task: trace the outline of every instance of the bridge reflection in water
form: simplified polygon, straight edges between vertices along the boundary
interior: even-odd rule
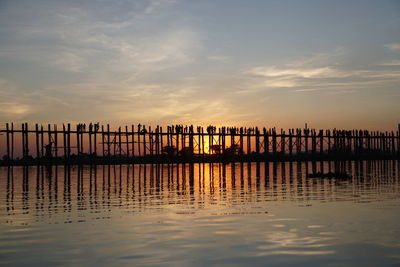
[[[232,206],[251,203],[277,201],[295,201],[304,206],[310,201],[348,201],[367,202],[372,199],[390,197],[399,192],[399,177],[400,161],[348,161],[350,162],[260,163],[248,163],[216,164],[207,163],[191,164],[139,165],[73,166],[60,166],[12,167],[0,169],[0,185],[6,193],[1,196],[4,209],[1,209],[2,221],[11,224],[23,223],[28,224],[35,221],[45,221],[49,223],[66,223],[100,219],[109,219],[114,215],[116,208],[120,212],[134,212],[155,211],[174,206],[179,205],[179,213],[189,213],[193,211],[206,208],[211,205],[220,205],[223,213],[223,206]],[[348,173],[349,177],[322,177],[310,178],[310,173],[338,173]],[[246,210],[237,210],[234,212],[253,213],[268,212],[247,207]]]

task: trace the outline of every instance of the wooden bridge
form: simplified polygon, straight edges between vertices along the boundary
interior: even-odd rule
[[[400,158],[400,123],[396,131],[340,130],[339,129],[323,130],[304,128],[291,129],[278,131],[274,128],[242,127],[198,127],[178,125],[173,125],[165,127],[158,126],[154,128],[138,124],[110,129],[110,125],[101,125],[97,123],[79,124],[72,127],[70,123],[60,126],[48,124],[44,126],[36,124],[31,128],[28,123],[22,123],[18,129],[14,123],[5,123],[5,129],[0,129],[0,164],[5,165],[20,163],[61,162],[109,162],[154,161],[189,160],[193,161],[210,160],[219,161],[228,160],[232,161],[273,160],[319,159],[340,157],[361,158],[375,158],[379,157]]]

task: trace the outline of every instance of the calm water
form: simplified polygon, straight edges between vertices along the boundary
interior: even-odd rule
[[[400,161],[365,161],[336,164],[332,163],[281,163],[165,165],[141,165],[66,167],[28,167],[0,168],[0,264],[9,265],[134,265],[178,265],[182,266],[203,265],[301,265],[320,264],[349,266],[354,265],[400,265]],[[350,179],[326,178],[308,178],[307,173],[332,171],[338,168],[352,175]]]

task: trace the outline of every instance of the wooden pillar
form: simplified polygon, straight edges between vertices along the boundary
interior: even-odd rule
[[[6,123],[6,142],[7,156],[8,161],[10,158],[10,134],[9,123]]]
[[[393,131],[391,131],[391,144],[392,142],[391,151],[391,155],[395,155],[396,154],[395,145],[395,136]]]
[[[126,155],[129,159],[130,156],[129,145],[129,139],[128,130],[128,126],[125,126],[125,133],[126,149]]]
[[[58,158],[58,131],[57,126],[58,125],[54,124],[54,145],[55,157]]]
[[[92,138],[93,124],[91,123],[89,124],[88,135],[89,151],[90,156],[91,156],[93,152],[92,145]]]
[[[317,144],[316,146],[316,138],[317,140],[316,135],[316,130],[314,129],[311,131],[312,135],[312,154],[316,154],[317,149],[316,148]]]
[[[397,137],[397,155],[400,155],[400,124],[398,124]]]
[[[247,129],[247,155],[250,155],[251,153],[251,136],[250,129]]]
[[[137,138],[138,140],[137,142],[138,146],[138,153],[140,158],[142,155],[142,148],[140,146],[140,125],[139,123],[137,132],[138,138]]]
[[[328,143],[328,151],[327,149],[328,155],[331,151],[331,135],[330,130],[326,130],[326,132]]]
[[[162,129],[162,125],[160,128],[160,150],[159,154],[161,155],[162,154],[162,150],[164,146],[164,140],[163,142],[164,138],[164,134]]]
[[[260,135],[258,127],[256,127],[255,130],[255,134],[256,134],[255,138],[256,146],[256,154],[259,155],[260,153]]]
[[[93,152],[94,156],[97,156],[97,133],[99,129],[97,128],[99,128],[99,124],[95,123],[97,124],[94,124],[92,129],[93,141]]]
[[[43,125],[40,126],[41,134],[41,152],[42,158],[45,154],[44,151],[44,132]]]
[[[176,139],[176,155],[179,155],[179,129],[177,128],[175,129]]]
[[[52,140],[51,135],[51,126],[52,125],[48,124],[48,146],[49,144],[52,148],[52,141],[51,138]],[[51,147],[50,149],[50,153],[52,151]]]
[[[132,141],[132,157],[136,156],[135,155],[135,148],[134,143],[135,145],[134,130],[134,126],[133,124],[131,125],[132,139],[131,137]]]
[[[275,128],[273,128],[272,131],[272,148],[273,152],[272,150],[274,156],[276,156],[277,152],[277,137]]]
[[[147,154],[147,147],[146,142],[147,144],[146,138],[147,132],[145,131],[143,131],[143,156],[146,156]],[[145,128],[142,129],[145,130]],[[143,127],[145,127],[144,125]]]
[[[63,126],[63,145],[64,159],[68,158],[67,157],[67,146],[66,135],[66,131],[64,123]],[[38,140],[37,138],[37,142],[38,144]]]
[[[309,132],[309,128],[308,130],[307,128],[303,130],[304,134],[305,144],[305,153],[308,154],[308,142]]]
[[[37,122],[35,125],[35,129],[36,145],[36,157],[39,158],[40,158],[39,142],[39,128]],[[65,146],[65,141],[64,143],[64,148]]]
[[[269,138],[268,133],[266,129],[267,128],[263,128],[264,140],[264,154],[267,155],[269,154]]]
[[[201,127],[202,142],[202,154],[204,158],[205,153],[205,149],[204,138],[204,129],[205,128]]]
[[[200,155],[202,154],[201,145],[201,127],[197,127],[198,135],[198,154]]]
[[[319,131],[320,143],[320,154],[323,154],[324,150],[324,142],[323,144],[324,140],[324,135],[323,130],[321,130]]]
[[[281,138],[280,142],[281,140],[281,154],[285,154],[285,148],[286,150],[285,145],[285,132],[282,128],[281,131],[280,140]]]
[[[208,134],[209,140],[209,153],[210,155],[212,151],[211,150],[212,146],[213,148],[213,128],[211,127],[210,126]]]
[[[118,132],[118,139],[119,153],[119,157],[123,156],[122,155],[122,142],[121,137],[122,139],[121,132],[121,127],[119,127]]]
[[[297,130],[297,134],[296,141],[297,142],[296,147],[297,145],[296,150],[296,154],[298,154],[302,153],[302,131],[299,127]]]
[[[85,151],[84,150],[84,140],[83,135],[84,137],[85,127],[87,125],[83,124],[82,125],[80,131],[80,144],[81,146],[80,151],[82,155]]]
[[[169,126],[167,126],[167,147],[170,148],[171,146],[170,137],[171,127]]]
[[[104,135],[105,137],[104,130],[104,125],[102,125],[101,127],[101,131],[102,143],[101,141],[102,145],[102,155],[104,158],[105,154],[105,140]]]
[[[294,131],[293,129],[289,129],[289,135],[288,139],[289,145],[289,155],[292,156],[293,152],[293,136],[292,138]]]
[[[69,122],[67,125],[67,158],[70,158],[71,152],[71,125]],[[43,156],[43,153],[42,154]]]
[[[22,123],[21,130],[21,140],[22,154],[22,158],[25,158],[26,157],[26,153],[25,151],[26,147],[25,142],[25,127],[24,123]]]
[[[80,134],[79,124],[77,124],[76,127],[76,137],[77,145],[76,143],[77,149],[77,155],[78,157],[81,153],[80,148],[81,147],[80,144],[80,136],[79,132]]]
[[[189,147],[191,155],[193,155],[194,151],[194,137],[193,133],[194,135],[193,129],[191,126],[189,129]]]
[[[26,135],[25,140],[26,138],[26,144],[25,142],[26,147],[25,148],[26,156],[29,156],[29,134],[28,123],[25,123],[25,127]]]
[[[240,141],[239,139],[240,145],[240,153],[243,154],[244,150],[244,142],[243,138],[244,140],[243,133],[243,129],[241,126],[240,131],[240,138],[239,136]]]
[[[107,147],[108,157],[111,157],[111,152],[110,137],[110,127],[108,123],[107,125]]]
[[[154,136],[150,126],[149,127],[148,135],[149,137],[149,150],[150,156],[153,156],[154,152],[153,148],[154,146],[153,138]]]
[[[14,125],[12,121],[11,126],[11,160],[14,160]]]

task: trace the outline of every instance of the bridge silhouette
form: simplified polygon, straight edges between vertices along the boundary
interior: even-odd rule
[[[45,126],[37,124],[32,129],[28,123],[22,123],[20,128],[15,127],[15,123],[5,123],[5,129],[0,129],[0,165],[62,164],[95,164],[128,163],[209,162],[262,161],[360,159],[400,158],[400,123],[396,131],[381,131],[330,129],[311,129],[306,126],[302,129],[298,128],[279,131],[275,128],[241,127],[217,127],[212,125],[205,127],[189,125],[173,125],[165,127],[157,126],[152,128],[141,124],[121,127],[112,130],[109,125],[100,125],[99,123],[77,124],[73,127],[69,122],[61,126],[49,124]]]

